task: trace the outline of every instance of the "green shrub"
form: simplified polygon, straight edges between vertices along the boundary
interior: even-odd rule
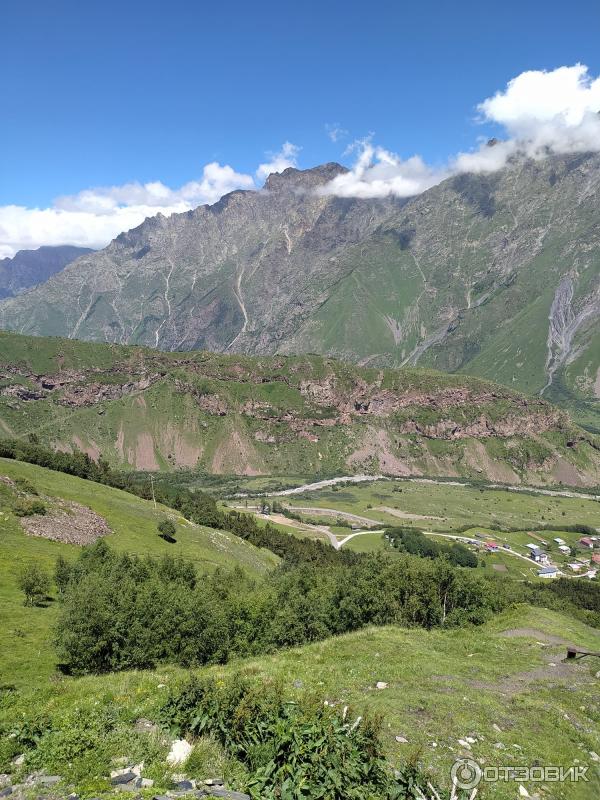
[[[175,536],[176,532],[176,527],[173,521],[165,516],[158,524],[157,527],[158,531],[158,535],[165,540],[171,543],[176,542]]]
[[[23,517],[38,515],[45,515],[47,511],[45,504],[40,500],[35,500],[17,499],[13,505],[13,512],[16,516]]]
[[[319,699],[306,697],[297,702],[287,699],[279,683],[252,682],[238,676],[231,681],[218,684],[213,680],[193,679],[170,695],[162,710],[163,720],[180,734],[210,736],[217,740],[227,752],[246,767],[250,773],[245,787],[252,797],[267,800],[278,798],[328,798],[332,800],[363,800],[368,797],[393,798],[393,779],[384,761],[380,733],[380,720],[358,717],[347,709],[338,711]]]
[[[61,555],[59,555],[56,562],[54,573],[54,582],[61,597],[63,595],[68,585],[72,572],[72,568],[69,562]]]
[[[15,480],[15,484],[19,490],[27,494],[37,496],[38,492],[35,486],[27,479],[23,477],[16,477]]]
[[[428,627],[479,624],[503,603],[496,584],[465,569],[456,569],[445,559],[430,560],[399,553],[394,560],[381,556],[362,557],[354,563],[303,563],[281,567],[259,583],[247,579],[241,569],[228,575],[219,571],[198,581],[193,565],[181,559],[163,558],[159,560],[115,553],[101,540],[81,552],[62,579],[62,608],[57,620],[56,639],[59,655],[66,670],[79,674],[120,669],[146,668],[169,662],[187,666],[226,662],[231,655],[253,655],[319,640],[368,625],[398,624]]]
[[[46,598],[50,589],[50,579],[47,573],[35,563],[30,563],[22,569],[18,576],[18,585],[25,596],[25,605],[33,606],[41,604]]]

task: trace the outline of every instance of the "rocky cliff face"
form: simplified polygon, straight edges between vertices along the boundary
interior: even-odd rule
[[[21,250],[12,258],[0,259],[0,298],[14,296],[35,285],[42,283],[81,256],[93,252],[88,248],[84,248],[67,245],[53,247],[49,246],[41,247],[36,250]]]
[[[26,437],[34,433],[38,441],[60,450],[82,449],[95,459],[101,455],[115,465],[146,469],[200,468],[212,473],[318,475],[362,472],[477,477],[516,483],[592,485],[600,481],[600,445],[597,438],[572,425],[565,414],[542,399],[529,397],[480,379],[408,368],[401,370],[357,367],[318,356],[284,357],[255,357],[202,353],[163,353],[147,349],[0,334],[0,437]]]
[[[321,194],[322,187],[343,168],[332,163],[307,171],[289,170],[269,178],[262,192],[234,192],[215,204],[167,219],[159,216],[122,235],[102,251],[83,258],[36,289],[0,305],[0,326],[24,331],[122,343],[140,343],[168,350],[200,349],[257,354],[319,352],[374,366],[424,365],[451,372],[462,371],[487,377],[564,404],[590,429],[600,430],[600,155],[581,154],[535,161],[519,160],[493,175],[458,175],[410,201],[342,199]]]

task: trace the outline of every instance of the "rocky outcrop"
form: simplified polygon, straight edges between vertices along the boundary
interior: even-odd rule
[[[25,370],[12,369],[8,370],[1,369],[0,375],[5,381],[19,379],[19,383],[11,383],[0,390],[0,395],[25,401],[44,399],[50,397],[61,405],[75,408],[93,405],[106,401],[116,400],[128,395],[144,391],[161,378],[160,374],[146,375],[138,379],[124,382],[102,382],[96,379],[101,373],[106,378],[115,378],[111,372],[100,373],[94,370],[87,372],[66,372],[56,376],[35,375]]]
[[[28,516],[21,519],[21,524],[28,535],[39,537],[59,542],[81,546],[88,545],[112,532],[105,519],[87,507],[71,501],[51,501],[50,509],[44,514]]]
[[[322,357],[244,357],[213,354],[172,354],[135,348],[88,345],[56,339],[40,341],[11,334],[0,334],[13,359],[0,358],[0,372],[6,384],[0,391],[0,436],[22,436],[58,450],[83,452],[96,461],[102,456],[109,464],[143,470],[193,468],[219,474],[277,474],[336,473],[340,471],[459,475],[509,473],[515,483],[524,472],[530,481],[555,482],[572,474],[578,484],[592,485],[600,478],[600,445],[595,437],[574,426],[565,414],[537,395],[528,397],[488,381],[409,368],[400,370],[360,368]],[[35,372],[28,366],[28,353],[38,344],[46,354],[43,371]],[[558,459],[575,467],[570,473],[565,465],[557,472]]]

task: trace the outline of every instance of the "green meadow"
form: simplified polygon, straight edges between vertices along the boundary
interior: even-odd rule
[[[36,466],[0,458],[0,477],[28,480],[42,496],[54,497],[86,505],[105,519],[113,532],[105,539],[113,548],[133,554],[159,556],[166,554],[184,557],[194,563],[200,571],[211,572],[218,568],[229,571],[238,564],[250,575],[259,576],[277,564],[278,558],[268,551],[258,549],[232,534],[203,527],[183,519],[171,510],[136,497],[126,492]],[[5,493],[0,492],[0,600],[2,620],[0,627],[0,681],[24,685],[49,676],[55,669],[50,629],[55,618],[55,601],[51,598],[45,607],[26,607],[17,585],[18,574],[25,565],[34,561],[48,571],[53,571],[58,554],[73,559],[80,548],[59,542],[26,535],[17,517],[13,514]],[[172,518],[176,526],[176,543],[170,544],[157,535],[157,523],[166,516]]]

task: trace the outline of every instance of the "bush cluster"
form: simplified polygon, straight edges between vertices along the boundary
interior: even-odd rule
[[[187,666],[227,661],[232,655],[254,655],[322,639],[369,625],[397,624],[427,627],[481,623],[502,603],[494,585],[468,570],[456,569],[443,560],[431,561],[401,554],[393,560],[382,556],[366,556],[353,562],[305,563],[279,568],[258,583],[247,578],[239,568],[233,575],[217,571],[211,576],[197,576],[192,563],[167,556],[158,560],[115,553],[101,540],[84,550],[70,567],[62,560],[56,569],[60,577],[62,606],[55,632],[59,654],[68,672],[79,673],[150,667],[167,661]]]
[[[392,544],[401,551],[428,558],[446,558],[454,565],[473,568],[478,566],[477,556],[466,547],[458,542],[450,544],[442,543],[424,535],[419,529],[407,527],[395,527],[387,529],[387,534]]]
[[[37,563],[33,562],[23,567],[18,576],[18,585],[25,596],[25,606],[41,605],[45,602],[51,587],[50,577]]]
[[[47,511],[45,504],[40,499],[28,500],[23,498],[19,498],[13,503],[12,510],[15,515],[20,517],[24,517],[38,515],[45,515]]]

